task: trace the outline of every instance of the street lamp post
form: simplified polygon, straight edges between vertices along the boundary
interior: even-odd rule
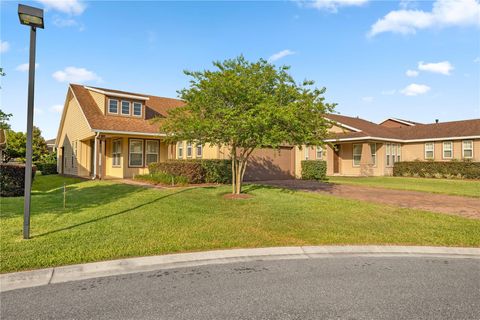
[[[33,129],[34,97],[35,58],[36,44],[36,29],[39,28],[43,29],[44,27],[43,10],[41,9],[19,4],[18,8],[18,12],[20,23],[25,25],[30,26],[30,36],[29,71],[27,119],[27,131],[26,154],[25,177],[24,204],[24,213],[23,236],[24,239],[29,239],[30,235],[30,209],[31,195],[32,173],[32,151]]]

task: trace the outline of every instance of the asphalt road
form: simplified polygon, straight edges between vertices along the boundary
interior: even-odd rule
[[[9,291],[1,294],[1,319],[233,319],[480,319],[480,260],[424,257],[395,258],[391,257],[333,257],[316,259],[261,261],[182,268],[109,277]]]

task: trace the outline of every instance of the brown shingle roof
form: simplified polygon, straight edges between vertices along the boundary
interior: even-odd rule
[[[334,114],[330,114],[325,117],[337,122],[360,130],[360,132],[350,132],[340,133],[335,135],[335,139],[348,139],[364,137],[372,137],[388,139],[403,140],[413,140],[425,139],[448,138],[480,136],[480,119],[476,119],[426,124],[417,124],[414,126],[409,126],[393,128],[388,128],[363,119]]]
[[[100,110],[93,98],[90,94],[88,89],[81,85],[71,84],[70,86],[82,109],[92,129],[97,130],[122,131],[149,133],[159,133],[159,126],[151,121],[140,118],[127,117],[112,115],[104,115]],[[115,90],[100,88],[95,88],[103,91],[148,97],[150,99],[145,102],[145,106],[166,118],[169,109],[185,105],[182,100],[160,97]]]

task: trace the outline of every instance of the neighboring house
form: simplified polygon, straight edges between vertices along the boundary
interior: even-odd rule
[[[45,141],[47,146],[48,151],[51,153],[57,152],[56,151],[56,139],[50,139]]]
[[[137,174],[148,173],[148,164],[169,159],[229,159],[228,146],[219,147],[183,141],[170,146],[164,141],[165,135],[159,131],[158,124],[151,122],[154,117],[166,117],[169,109],[185,105],[181,100],[100,88],[71,84],[68,90],[56,142],[59,173],[84,177],[105,178],[130,178]],[[391,175],[395,161],[420,160],[431,160],[446,161],[467,159],[480,162],[480,119],[430,124],[421,124],[410,121],[392,118],[378,124],[357,118],[330,114],[325,116],[334,123],[328,142],[335,146],[301,148],[288,146],[283,146],[277,150],[266,148],[257,150],[253,153],[245,175],[245,180],[286,179],[301,176],[301,160],[326,160],[328,175]]]

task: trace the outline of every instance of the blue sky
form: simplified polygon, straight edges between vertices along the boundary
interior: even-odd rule
[[[45,138],[55,138],[69,81],[71,82],[176,98],[176,91],[189,84],[182,71],[210,68],[212,60],[221,60],[243,54],[249,59],[268,58],[274,63],[290,65],[292,74],[297,80],[310,79],[327,88],[327,101],[338,103],[337,110],[343,114],[362,117],[377,122],[389,117],[397,117],[421,122],[446,121],[480,117],[480,5],[478,0],[393,1],[343,0],[244,2],[114,2],[110,1],[96,2],[43,0],[23,3],[46,8],[46,29],[37,31],[36,107],[35,124],[42,129]],[[28,28],[19,24],[16,1],[2,1],[1,5],[1,65],[7,74],[1,81],[1,109],[14,115],[11,123],[14,130],[26,131],[27,72],[23,64],[28,62]]]

